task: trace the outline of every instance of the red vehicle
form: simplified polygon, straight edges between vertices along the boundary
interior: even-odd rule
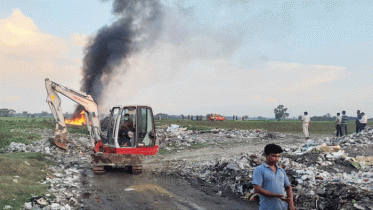
[[[225,121],[226,119],[227,118],[218,114],[210,114],[208,115],[207,116],[207,120],[210,121]]]

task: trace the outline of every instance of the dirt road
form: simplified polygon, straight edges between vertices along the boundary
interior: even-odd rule
[[[196,210],[211,209],[258,209],[257,205],[253,203],[249,203],[227,196],[220,196],[212,189],[197,183],[192,183],[187,180],[169,177],[161,177],[153,175],[147,171],[140,175],[132,175],[124,171],[112,171],[102,175],[94,175],[88,170],[85,178],[81,180],[86,191],[82,195],[82,199],[85,209],[182,209],[192,209]]]

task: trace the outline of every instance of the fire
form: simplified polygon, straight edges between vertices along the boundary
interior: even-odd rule
[[[83,109],[79,114],[71,119],[65,119],[65,123],[67,124],[78,125],[85,125],[86,123],[85,113]]]

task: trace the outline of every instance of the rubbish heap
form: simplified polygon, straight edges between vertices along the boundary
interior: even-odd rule
[[[364,131],[358,134],[353,134],[338,138],[319,138],[310,140],[300,147],[295,147],[291,145],[281,145],[285,151],[282,155],[279,163],[285,170],[293,187],[295,205],[297,209],[373,209],[373,127],[366,127]],[[33,197],[30,202],[24,204],[24,209],[75,209],[82,208],[81,200],[83,180],[87,179],[87,174],[91,173],[90,157],[92,149],[88,147],[90,141],[88,135],[76,134],[70,134],[68,151],[64,151],[52,145],[51,140],[53,131],[49,129],[34,129],[25,132],[42,134],[42,140],[34,141],[27,145],[19,143],[12,143],[2,152],[38,152],[51,155],[51,159],[58,163],[58,166],[49,166],[53,173],[41,184],[50,184],[49,192],[45,195]],[[265,161],[263,155],[258,153],[247,153],[232,157],[221,157],[217,159],[207,159],[199,158],[194,161],[180,159],[164,160],[162,167],[152,172],[186,178],[190,180],[199,182],[216,189],[216,194],[224,196],[228,193],[232,193],[246,200],[257,200],[252,183],[254,168]],[[157,137],[161,149],[167,150],[180,149],[184,147],[191,147],[195,144],[209,145],[217,142],[230,143],[250,143],[252,139],[256,139],[275,143],[281,138],[292,138],[291,136],[278,133],[272,133],[261,129],[249,130],[236,130],[216,129],[201,131],[192,131],[176,125],[157,129]]]
[[[338,138],[320,138],[307,141],[300,149],[289,146],[282,146],[285,150],[278,164],[284,168],[292,184],[296,209],[373,209],[373,127],[366,127],[364,131],[358,134],[353,134]],[[254,168],[265,161],[263,155],[246,153],[233,158],[216,160],[202,160],[191,162],[184,160],[171,160],[161,173],[198,181],[204,184],[217,187],[217,194],[224,195],[222,191],[227,190],[244,199],[257,200],[252,185],[252,177]],[[192,132],[174,126],[159,132],[163,145],[180,144],[191,139],[191,143],[203,140],[209,141],[195,134],[208,133],[220,133],[229,141],[229,135],[234,135],[238,137],[250,137],[253,131],[239,131],[217,130]]]
[[[57,166],[50,165],[49,168],[53,173],[48,176],[45,180],[41,181],[41,184],[50,184],[49,192],[43,196],[39,195],[35,195],[30,201],[24,204],[24,209],[63,209],[61,210],[77,209],[82,207],[80,199],[82,192],[81,180],[91,168],[90,161],[90,156],[92,149],[86,146],[90,143],[88,135],[78,134],[69,134],[69,138],[68,151],[63,151],[50,143],[54,141],[52,137],[53,130],[49,129],[33,129],[25,132],[38,133],[42,135],[42,140],[36,140],[27,145],[20,143],[16,143],[12,142],[3,152],[38,152],[44,154],[50,155],[49,158],[57,163]]]
[[[272,133],[265,130],[260,129],[252,130],[237,130],[215,129],[198,131],[196,130],[188,130],[184,127],[180,127],[179,125],[172,124],[168,127],[164,127],[156,130],[157,136],[159,143],[160,148],[165,148],[170,149],[169,146],[187,146],[189,147],[193,144],[215,144],[216,140],[222,143],[238,142],[246,140],[255,138],[262,139],[266,139],[285,138],[287,135],[276,133]]]

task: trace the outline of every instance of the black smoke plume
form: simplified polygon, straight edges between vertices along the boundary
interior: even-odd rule
[[[158,0],[113,0],[113,13],[118,19],[110,25],[102,27],[97,33],[95,37],[90,40],[85,50],[85,54],[83,62],[83,76],[81,90],[82,91],[92,96],[97,103],[101,104],[105,98],[103,94],[115,75],[125,72],[128,69],[123,69],[122,64],[131,56],[153,45],[162,30],[163,15],[162,6]],[[79,105],[75,110],[74,115],[81,112],[84,108]]]

